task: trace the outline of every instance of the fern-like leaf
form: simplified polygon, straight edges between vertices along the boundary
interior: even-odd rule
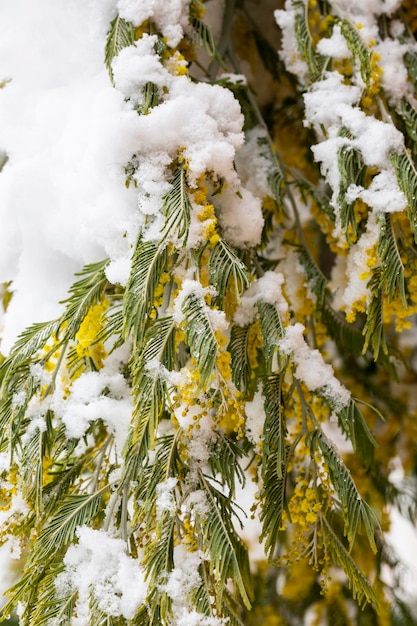
[[[122,49],[133,44],[135,40],[135,30],[133,25],[119,16],[118,14],[110,24],[110,28],[107,34],[107,39],[105,47],[105,63],[111,80],[113,81],[112,61],[119,53]]]
[[[245,484],[245,474],[241,467],[240,462],[243,453],[239,445],[232,439],[220,430],[217,434],[217,441],[213,448],[213,453],[211,454],[209,462],[214,476],[221,475],[224,483],[228,488],[232,498],[235,493],[236,478],[242,486]]]
[[[49,523],[44,527],[34,548],[31,555],[31,561],[41,562],[49,558],[60,551],[69,543],[74,540],[76,528],[87,524],[91,522],[97,514],[101,505],[103,494],[109,487],[107,486],[94,494],[67,495],[57,508],[55,513]]]
[[[249,384],[251,377],[251,367],[248,355],[248,342],[250,327],[249,325],[241,327],[236,325],[232,326],[230,342],[228,346],[228,350],[231,355],[231,364],[233,381],[239,391],[243,392],[248,389]]]
[[[305,246],[299,245],[296,249],[299,259],[305,270],[309,287],[315,295],[317,299],[317,308],[321,309],[323,305],[326,293],[327,279],[311,255],[309,250]]]
[[[350,145],[343,145],[339,148],[337,156],[340,178],[339,191],[337,199],[340,211],[341,225],[345,232],[346,241],[356,241],[358,234],[357,223],[354,208],[355,202],[347,202],[346,195],[348,188],[352,183],[360,185],[364,182],[365,168],[361,154],[357,149]],[[350,132],[342,128],[339,134],[343,137],[350,137]]]
[[[408,51],[404,56],[404,62],[407,69],[408,74],[413,84],[415,89],[417,88],[417,55],[413,47],[412,51]]]
[[[347,576],[352,591],[353,597],[361,607],[368,603],[372,603],[377,604],[377,598],[373,589],[370,583],[356,564],[348,552],[343,544],[337,536],[326,517],[322,517],[322,522],[323,538],[326,546],[330,551],[333,558],[344,570]]]
[[[363,333],[365,340],[362,352],[365,354],[370,347],[372,350],[374,360],[377,361],[380,356],[380,349],[386,355],[389,353],[384,334],[383,325],[383,308],[382,295],[380,286],[381,282],[380,276],[381,270],[377,268],[373,270],[373,274],[368,284],[370,289],[371,295],[370,301],[367,312],[367,318],[363,329]]]
[[[231,507],[230,499],[217,489],[204,476],[199,470],[199,486],[205,492],[208,509],[208,514],[202,528],[204,545],[210,555],[209,565],[211,575],[215,574],[217,582],[216,587],[216,597],[218,610],[221,611],[222,601],[225,587],[228,581],[232,581],[239,593],[245,606],[250,609],[251,603],[251,581],[248,556],[247,550],[235,530],[232,519],[234,513]]]
[[[328,331],[330,335],[343,355],[349,353],[355,356],[359,356],[362,352],[364,344],[364,338],[361,330],[358,326],[348,323],[344,315],[332,307],[326,294],[321,311],[321,319]]]
[[[186,180],[186,169],[181,163],[175,170],[170,190],[164,197],[162,211],[165,217],[165,223],[162,230],[162,240],[175,236],[182,241],[182,246],[186,245],[191,217],[191,204],[188,195]]]
[[[163,587],[167,580],[169,573],[174,569],[174,560],[173,556],[175,535],[175,528],[176,516],[165,510],[161,516],[154,531],[152,540],[147,545],[145,549],[145,559],[144,563],[148,571],[148,577],[155,583],[153,591],[147,601],[151,617],[151,623],[157,624],[168,623],[168,619],[171,609],[171,601]]]
[[[414,153],[415,155],[415,145],[417,142],[417,111],[407,100],[403,98],[400,102],[396,108],[396,113],[400,116],[404,123],[407,135],[413,143]]]
[[[358,406],[358,403],[352,398],[348,406],[337,412],[339,424],[346,436],[351,442],[360,462],[366,467],[371,467],[374,457],[374,450],[378,446]]]
[[[224,67],[224,64],[220,54],[216,46],[213,35],[211,30],[204,21],[193,15],[191,22],[196,34],[197,46],[202,47],[210,58],[210,59],[214,59],[220,64]]]
[[[27,500],[33,502],[36,513],[39,516],[41,512],[42,500],[43,472],[43,458],[45,450],[45,445],[46,433],[42,431],[38,428],[34,434],[24,447],[22,455],[22,464],[23,468],[22,475],[22,494]]]
[[[323,72],[327,61],[326,57],[316,52],[314,46],[308,23],[308,4],[301,0],[293,0],[292,6],[297,9],[295,17],[295,34],[299,51],[306,62],[308,66],[310,75],[309,77],[311,82],[317,80]]]
[[[149,315],[153,307],[155,289],[167,264],[167,248],[150,241],[143,242],[139,239],[132,261],[131,273],[127,284],[124,298],[123,309],[124,322],[123,335],[126,340],[132,333],[134,346],[140,349]]]
[[[184,299],[182,306],[182,311],[184,315],[184,325],[187,343],[190,347],[191,353],[197,364],[200,375],[200,388],[204,388],[209,381],[212,374],[216,359],[218,348],[214,330],[210,320],[208,307],[202,297],[193,293],[189,293]]]
[[[286,474],[289,457],[289,451],[285,443],[286,429],[282,406],[282,374],[275,374],[265,378],[263,382],[263,394],[265,398],[264,404],[266,416],[263,434],[262,467],[263,488],[262,493],[262,506],[260,518],[263,525],[261,539],[265,539],[265,549],[270,559],[273,558],[276,546],[279,540],[279,532],[281,527],[285,501]]]
[[[402,306],[406,309],[408,305],[405,290],[404,268],[396,240],[391,216],[387,213],[382,219],[380,226],[380,236],[378,244],[378,252],[379,256],[382,261],[382,271],[380,277],[381,285],[383,285],[389,301],[399,296],[401,300]]]
[[[140,393],[137,397],[135,407],[134,420],[124,447],[124,454],[126,461],[123,470],[124,481],[135,480],[139,473],[142,469],[142,465],[149,451],[153,446],[156,438],[157,428],[163,413],[165,404],[165,385],[159,378],[143,376],[141,384]]]
[[[208,264],[208,268],[212,283],[217,288],[217,295],[215,301],[222,308],[226,295],[226,290],[228,283],[233,285],[234,290],[237,300],[249,286],[250,282],[250,275],[245,265],[239,258],[231,246],[221,239],[211,251]]]
[[[174,351],[174,338],[175,326],[171,317],[156,320],[146,333],[142,352],[133,356],[132,367],[133,385],[135,404],[131,429],[125,447],[126,464],[123,472],[131,480],[137,475],[149,451],[155,444],[158,426],[165,407],[165,397],[166,393],[165,384],[157,371],[149,371],[147,367],[151,362],[155,368],[159,364],[169,370],[173,369]]]
[[[350,548],[352,548],[357,533],[363,525],[371,548],[376,553],[377,549],[374,536],[374,529],[377,522],[369,506],[361,497],[358,491],[349,471],[343,461],[334,448],[323,434],[317,431],[312,438],[312,450],[318,445],[328,468],[331,481],[341,502],[343,518],[345,525],[345,534],[348,540]]]
[[[336,22],[339,24],[341,32],[345,39],[348,48],[352,55],[353,63],[358,58],[360,65],[360,71],[362,78],[366,85],[369,85],[372,70],[371,63],[371,55],[368,47],[359,35],[358,28],[353,23],[346,19],[340,19]]]
[[[277,308],[273,305],[269,303],[258,301],[257,304],[262,336],[262,346],[267,370],[265,374],[271,374],[276,365],[280,371],[284,365],[281,362],[281,358],[277,351],[279,343],[283,336],[283,328]],[[274,362],[274,356],[277,359],[277,363]]]
[[[408,151],[406,151],[401,154],[393,153],[390,156],[390,160],[396,170],[396,174],[399,186],[405,195],[407,200],[407,212],[412,233],[413,233],[415,243],[417,243],[417,213],[415,209],[417,194],[417,171],[412,158]]]
[[[78,331],[81,324],[91,307],[101,300],[108,282],[104,272],[110,260],[106,259],[97,263],[86,265],[82,271],[75,275],[83,277],[70,287],[70,295],[64,302],[66,308],[63,315],[60,320],[65,340],[73,339]]]
[[[59,330],[60,324],[59,319],[44,323],[37,323],[31,326],[20,334],[11,351],[9,356],[2,364],[0,368],[0,380],[2,384],[5,383],[15,374],[22,364],[27,363],[39,350],[43,348],[50,338],[56,336]]]

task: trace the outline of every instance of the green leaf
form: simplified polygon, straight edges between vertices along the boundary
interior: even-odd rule
[[[384,334],[383,323],[383,300],[380,286],[381,284],[381,272],[380,268],[375,268],[373,272],[372,276],[368,284],[371,292],[371,298],[368,306],[366,323],[363,329],[363,333],[365,340],[362,352],[364,355],[370,346],[372,350],[374,360],[377,361],[380,355],[380,349],[386,355],[389,353]]]
[[[263,393],[265,400],[264,404],[266,416],[263,432],[263,449],[262,466],[265,474],[272,459],[276,464],[276,473],[279,480],[283,479],[287,462],[287,451],[285,441],[287,432],[286,428],[284,415],[282,409],[282,388],[283,376],[281,373],[268,376],[263,379]]]
[[[199,470],[199,484],[206,496],[209,513],[202,523],[203,539],[203,549],[207,549],[210,555],[209,565],[211,575],[216,575],[216,601],[219,612],[221,611],[222,601],[225,587],[228,581],[232,581],[239,593],[245,606],[250,609],[251,603],[251,579],[247,549],[237,534],[234,527],[232,517],[234,513],[231,507],[230,499],[212,485]]]
[[[139,115],[146,115],[149,113],[150,109],[156,106],[160,103],[160,91],[159,86],[151,82],[147,82],[142,89],[142,102],[137,104],[135,107],[135,109]],[[128,175],[127,179],[127,183],[131,182],[131,176],[129,177],[130,172],[126,171]]]
[[[273,558],[276,547],[279,541],[279,534],[282,523],[282,516],[285,504],[286,475],[289,458],[289,451],[285,443],[286,429],[282,403],[282,374],[275,374],[265,378],[263,382],[264,386],[263,393],[265,400],[264,404],[266,416],[263,433],[262,468],[263,489],[261,495],[262,506],[260,514],[260,519],[262,523],[262,529],[261,540],[265,538],[265,550],[269,559]]]
[[[108,485],[96,493],[78,495],[68,494],[65,498],[57,507],[56,511],[49,523],[45,526],[40,534],[37,542],[32,550],[30,558],[32,562],[41,562],[60,552],[69,543],[74,540],[76,528],[90,523],[95,517],[99,511],[101,505],[103,494],[109,487]]]
[[[190,347],[192,356],[196,361],[200,375],[199,388],[204,388],[210,381],[213,371],[217,355],[218,347],[214,330],[211,323],[209,314],[210,310],[202,297],[192,292],[185,296],[182,305],[182,311],[184,315],[184,328],[187,342]]]
[[[174,348],[175,326],[172,318],[159,318],[149,327],[145,336],[143,352],[133,353],[131,367],[133,380],[132,385],[135,404],[133,415],[133,421],[125,447],[126,462],[124,472],[132,480],[140,470],[142,462],[146,458],[149,449],[153,447],[156,440],[159,423],[165,408],[165,401],[166,385],[157,372],[151,372],[146,368],[152,361],[154,365],[159,364],[169,370],[173,369],[174,359]]]
[[[374,535],[374,528],[378,523],[368,504],[362,499],[358,491],[349,471],[341,458],[337,453],[335,449],[329,442],[323,433],[317,431],[312,439],[312,450],[318,444],[328,468],[331,481],[337,493],[341,503],[346,535],[351,549],[357,533],[363,525],[371,548],[376,554],[377,550]]]
[[[342,354],[352,354],[358,357],[362,352],[364,345],[364,339],[361,329],[357,326],[346,321],[345,315],[334,309],[328,301],[327,293],[321,310],[321,319],[327,329],[330,336],[335,342]]]
[[[125,20],[118,15],[114,19],[110,24],[110,28],[107,34],[107,39],[105,47],[105,63],[111,79],[113,83],[112,61],[119,53],[122,49],[133,44],[135,40],[135,30],[133,24]]]
[[[337,21],[340,27],[341,33],[344,37],[348,48],[352,54],[353,62],[357,59],[359,59],[361,76],[366,85],[369,86],[372,68],[371,67],[371,55],[368,47],[362,39],[359,33],[357,26],[345,18],[339,18]]]
[[[233,287],[238,303],[242,293],[250,286],[250,275],[245,265],[238,256],[231,246],[221,239],[211,251],[208,263],[208,268],[212,284],[217,288],[217,295],[215,299],[216,304],[221,308],[224,306],[224,301],[228,284]]]
[[[342,145],[338,150],[337,156],[340,179],[339,190],[337,200],[339,206],[340,212],[341,225],[345,232],[346,241],[351,242],[353,234],[353,241],[356,241],[358,234],[358,226],[354,210],[355,202],[347,202],[346,197],[347,191],[350,185],[354,184],[359,185],[363,185],[366,169],[360,151],[350,145]],[[339,136],[351,138],[350,132],[343,128],[339,133]]]
[[[377,604],[377,598],[373,589],[370,583],[358,567],[342,543],[333,530],[330,524],[326,518],[322,517],[323,522],[322,527],[324,540],[327,547],[330,551],[334,560],[343,568],[347,576],[353,594],[353,598],[357,601],[359,605],[363,607],[367,603],[372,603]]]
[[[340,426],[347,437],[351,442],[360,462],[366,467],[370,467],[373,463],[374,457],[374,449],[378,446],[358,406],[358,403],[353,398],[347,407],[337,412],[338,421]]]
[[[233,325],[231,331],[231,336],[228,349],[231,355],[231,359],[232,379],[238,390],[243,393],[248,389],[251,378],[251,367],[248,355],[248,339],[251,326],[249,325],[241,327],[236,325]]]
[[[36,514],[39,516],[41,512],[42,500],[43,472],[43,458],[45,451],[45,442],[47,434],[38,428],[28,442],[24,445],[22,456],[22,494],[26,500],[34,503]]]
[[[25,430],[25,426],[28,422],[26,415],[28,405],[33,396],[38,392],[40,385],[40,381],[31,375],[29,363],[23,366],[21,364],[17,372],[10,371],[6,374],[9,376],[16,375],[11,381],[7,379],[3,380],[1,389],[2,399],[0,414],[0,439],[2,448],[5,441],[12,451],[19,442],[21,436]],[[16,403],[16,398],[20,399]]]
[[[20,334],[13,347],[8,358],[4,361],[0,368],[0,379],[2,383],[14,375],[21,365],[27,362],[42,348],[43,348],[50,338],[56,336],[60,327],[60,320],[56,320],[47,322],[34,324]]]
[[[205,22],[204,22],[194,15],[191,20],[191,23],[196,32],[197,46],[203,47],[208,56],[212,59],[216,59],[219,64],[224,65],[220,54],[216,46],[212,32]]]
[[[125,341],[132,334],[134,347],[140,349],[148,320],[149,315],[153,307],[154,299],[154,292],[162,273],[166,270],[168,256],[166,247],[151,241],[143,241],[139,239],[133,256],[130,276],[125,291],[123,306],[124,325],[123,334]]]
[[[141,503],[135,509],[132,521],[133,526],[139,525],[144,523],[148,533],[152,533],[155,525],[155,514],[157,499],[157,485],[163,482],[168,478],[177,475],[179,470],[183,468],[179,459],[177,447],[178,441],[174,435],[166,435],[157,439],[154,458],[150,458],[144,459],[139,472],[136,476],[136,481],[135,498],[137,503]]]
[[[381,285],[383,285],[389,301],[397,297],[401,299],[402,305],[406,310],[408,306],[405,289],[404,266],[401,259],[400,252],[397,245],[391,217],[389,214],[385,214],[380,221],[380,235],[378,243],[378,253],[381,260],[382,270],[380,277]]]
[[[125,458],[125,462],[123,470],[123,481],[129,482],[136,479],[149,450],[153,447],[157,432],[157,428],[162,417],[165,406],[165,384],[158,378],[153,378],[144,376],[141,380],[141,387],[137,394],[134,415],[134,420],[132,425],[124,447],[123,454]]]
[[[61,559],[58,563],[52,563],[48,568],[44,576],[40,579],[36,594],[36,601],[28,617],[30,626],[47,626],[52,623],[61,624],[69,624],[74,610],[77,597],[77,591],[61,597],[57,597],[56,586],[56,578],[64,568],[64,564]]]
[[[228,487],[230,495],[234,498],[235,492],[235,487],[236,477],[242,486],[245,484],[245,475],[240,462],[243,455],[241,448],[235,441],[220,430],[216,432],[217,440],[215,445],[213,445],[213,451],[210,457],[209,462],[214,476],[220,475],[224,484]]]
[[[278,351],[279,342],[283,337],[284,331],[277,308],[273,305],[259,300],[256,304],[258,311],[262,336],[262,348],[264,355],[267,370],[266,373],[271,374],[275,366],[281,371],[285,364],[281,364],[281,357]],[[275,363],[274,357],[276,357],[277,363]]]
[[[404,57],[404,62],[407,69],[408,74],[412,82],[415,89],[417,88],[417,55],[413,47],[411,51],[407,51]],[[414,39],[413,42],[414,44]]]
[[[182,241],[182,246],[186,245],[188,237],[188,232],[190,224],[192,207],[188,195],[188,191],[186,181],[186,171],[184,165],[180,164],[176,169],[171,184],[171,189],[163,198],[163,203],[162,212],[165,217],[165,222],[162,231],[162,241],[167,239],[171,240],[174,235]]]
[[[63,315],[60,319],[60,324],[63,334],[65,340],[73,339],[78,331],[82,322],[90,309],[93,305],[102,300],[105,290],[109,283],[104,272],[110,260],[106,259],[93,264],[86,265],[81,272],[75,275],[83,277],[71,286],[70,290],[70,296],[63,303],[67,305]]]
[[[407,135],[413,143],[413,152],[415,155],[417,140],[417,110],[404,98],[402,98],[396,109],[397,114],[401,117],[404,123]],[[417,56],[416,59],[417,62]]]
[[[295,16],[295,35],[297,42],[298,48],[309,69],[310,76],[309,77],[311,83],[318,79],[324,70],[328,58],[320,54],[315,51],[308,23],[308,4],[301,0],[292,0],[293,7],[297,9]]]
[[[390,154],[390,160],[396,171],[396,174],[399,186],[405,195],[408,203],[407,212],[412,233],[413,233],[415,243],[417,243],[417,211],[415,210],[417,194],[417,171],[410,153],[407,150],[401,154],[395,153]]]
[[[162,623],[167,623],[167,618],[171,609],[171,601],[167,594],[163,589],[159,590],[158,587],[162,587],[167,581],[169,574],[174,568],[174,559],[173,555],[174,547],[176,516],[171,514],[170,512],[164,511],[155,528],[153,534],[151,541],[145,546],[145,555],[144,564],[148,572],[148,577],[153,583],[153,590],[147,601],[150,607],[151,613],[156,614],[160,617]]]
[[[327,280],[325,276],[311,255],[309,250],[304,245],[297,245],[296,249],[299,259],[305,270],[309,287],[316,296],[317,300],[317,309],[321,309],[323,306],[326,294]]]

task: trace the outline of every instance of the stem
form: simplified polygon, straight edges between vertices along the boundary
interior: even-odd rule
[[[221,60],[229,50],[231,46],[231,34],[233,23],[233,19],[235,7],[235,0],[226,0],[226,4],[224,13],[224,17],[222,27],[219,44],[217,47],[218,55],[217,57],[213,58],[209,66],[209,71],[210,81],[214,81],[220,66]]]

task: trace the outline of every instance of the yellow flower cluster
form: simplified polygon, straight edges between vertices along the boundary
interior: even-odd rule
[[[375,98],[379,93],[381,89],[381,77],[383,73],[383,69],[378,63],[380,60],[380,55],[372,51],[370,60],[371,72],[369,86],[365,94],[362,98],[361,103],[364,112],[368,114],[375,114],[376,112]],[[371,40],[371,45],[375,45],[375,41]]]
[[[323,16],[320,11],[317,0],[308,0],[308,25],[312,39],[314,44],[317,44],[323,35],[327,32],[329,25],[333,19],[331,15]]]
[[[292,496],[289,502],[289,509],[291,522],[298,525],[301,529],[306,530],[312,524],[316,524],[318,517],[318,513],[322,507],[322,503],[317,501],[317,494],[315,489],[309,487],[309,482],[301,476],[297,478],[297,483]]]
[[[105,313],[109,306],[109,302],[106,298],[101,301],[90,308],[81,324],[76,336],[76,343],[75,348],[77,355],[81,358],[88,358],[92,360],[96,369],[102,369],[104,358],[108,355],[103,342],[96,340],[103,327],[105,317]]]
[[[9,510],[12,502],[12,496],[17,494],[18,471],[17,467],[13,465],[8,474],[7,480],[2,480],[0,488],[0,510]]]
[[[262,340],[261,329],[259,320],[256,320],[250,327],[248,334],[247,347],[247,354],[249,362],[251,369],[251,377],[255,379],[256,373],[256,369],[258,366],[258,352],[262,346]]]
[[[193,195],[194,201],[198,208],[198,212],[197,217],[202,226],[201,236],[203,240],[208,242],[208,247],[210,248],[214,247],[220,238],[216,230],[218,221],[215,212],[214,204],[207,202],[208,188],[204,183],[204,179],[202,176],[197,183],[197,188]]]
[[[366,296],[362,296],[362,297],[353,303],[350,308],[348,312],[346,312],[346,321],[349,323],[354,323],[356,319],[358,313],[366,313]]]
[[[197,532],[196,534],[195,524],[192,519],[191,515],[187,513],[182,520],[181,527],[182,533],[181,541],[186,547],[189,552],[195,552],[199,547],[198,543]]]
[[[215,209],[213,204],[206,204],[203,208],[198,215],[198,220],[203,223],[204,228],[202,236],[208,243],[209,248],[214,247],[218,242],[220,238],[216,230],[217,222],[217,218],[215,214]]]
[[[170,280],[170,274],[167,272],[163,272],[160,277],[157,285],[154,291],[154,296],[153,307],[149,315],[150,319],[155,319],[157,315],[157,311],[163,304],[164,294],[165,290],[165,286]]]
[[[165,65],[169,72],[177,76],[186,75],[188,72],[188,62],[181,53],[176,49],[173,53],[170,49],[166,49],[168,50],[163,54],[163,58],[165,58]]]

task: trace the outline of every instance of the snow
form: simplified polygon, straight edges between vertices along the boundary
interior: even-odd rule
[[[264,403],[265,399],[263,395],[262,390],[258,390],[254,395],[253,400],[245,402],[246,424],[246,434],[249,440],[260,450],[262,440],[265,417]]]
[[[321,54],[336,59],[347,59],[352,57],[351,53],[347,46],[345,38],[341,33],[340,25],[335,24],[331,37],[321,39],[317,45],[317,51]]]
[[[202,307],[204,312],[209,319],[213,331],[217,330],[221,332],[227,331],[229,325],[226,319],[224,311],[212,309],[204,303],[204,298],[207,296],[215,296],[217,292],[214,287],[203,287],[199,281],[187,279],[183,282],[182,287],[175,300],[173,314],[173,319],[178,325],[182,323],[185,318],[185,315],[182,308],[186,299],[191,295],[203,301]]]
[[[255,304],[260,301],[275,305],[281,316],[285,316],[288,310],[288,304],[283,295],[282,288],[285,282],[284,276],[280,272],[267,271],[262,277],[254,281],[241,297],[241,302],[235,313],[234,318],[235,323],[242,326],[252,323],[254,320],[257,312]]]
[[[100,418],[114,435],[117,450],[121,452],[126,438],[133,410],[133,402],[130,388],[123,375],[116,370],[118,363],[118,355],[116,351],[106,361],[103,368],[100,372],[84,372],[71,384],[71,392],[67,398],[63,398],[62,390],[58,387],[51,401],[51,407],[54,411],[57,418],[65,424],[67,437],[72,438],[82,438],[92,422]]]
[[[371,184],[366,189],[356,185],[350,185],[346,194],[346,201],[350,203],[359,197],[369,206],[380,212],[392,213],[405,210],[407,206],[407,200],[404,194],[399,188],[394,170],[387,169],[382,171],[373,178]]]
[[[187,601],[187,595],[192,591],[199,587],[201,583],[201,577],[198,570],[203,559],[200,551],[190,552],[184,545],[180,544],[174,547],[174,568],[169,574],[167,583],[164,587],[167,593],[173,601],[179,603],[180,606],[184,606]]]
[[[375,53],[380,56],[380,64],[383,69],[381,80],[384,91],[389,98],[392,104],[398,104],[401,99],[405,97],[411,97],[413,92],[411,83],[409,82],[406,68],[403,62],[404,55],[408,52],[416,51],[417,47],[416,44],[403,44],[396,40],[388,38],[379,42],[375,47]]]
[[[253,195],[249,190],[242,188],[238,190],[227,188],[223,192],[217,199],[217,204],[220,209],[219,220],[224,238],[233,245],[243,248],[250,248],[260,243],[262,231],[264,223],[261,206],[261,200]]]
[[[350,402],[351,396],[350,392],[345,388],[335,376],[332,366],[324,362],[323,358],[319,350],[310,348],[307,343],[304,337],[305,326],[298,322],[294,324],[286,326],[284,337],[281,341],[279,347],[282,353],[292,356],[296,366],[295,375],[300,381],[304,382],[310,391],[319,391],[328,400],[335,412],[348,406]]]
[[[380,234],[380,226],[375,213],[371,213],[368,218],[366,230],[359,239],[357,243],[351,247],[349,251],[345,268],[345,275],[348,279],[341,298],[344,307],[348,313],[352,310],[354,303],[360,301],[368,303],[370,295],[368,285],[368,274],[370,270],[368,263],[369,259],[368,252],[373,250],[378,243]]]
[[[58,596],[64,596],[68,593],[78,591],[78,597],[76,603],[77,617],[72,617],[72,626],[85,626],[89,623],[88,618],[90,599],[90,594],[96,601],[101,610],[114,617],[122,616],[126,619],[132,619],[136,611],[145,600],[147,589],[144,573],[137,560],[127,555],[125,542],[118,538],[112,536],[103,530],[95,530],[85,526],[77,528],[78,544],[70,546],[64,558],[65,570],[56,578],[56,587]]]
[[[2,250],[0,261],[0,281],[13,281],[14,296],[5,315],[2,350],[6,354],[20,331],[35,321],[44,321],[58,316],[75,271],[79,271],[85,263],[126,254],[132,241],[128,233],[134,236],[137,231],[136,200],[134,192],[125,188],[123,166],[130,153],[128,113],[122,95],[111,88],[103,60],[104,37],[115,3],[71,0],[62,7],[52,0],[42,0],[35,4],[18,0],[2,9],[3,35],[0,44],[0,76],[11,76],[12,80],[0,93],[0,142],[10,158],[0,176],[0,243]]]
[[[173,47],[177,45],[183,36],[184,29],[188,24],[188,8],[191,0],[170,0],[169,3],[164,0],[141,0],[141,3],[136,0],[119,0],[117,7],[120,16],[128,21],[132,22],[135,26],[139,26],[148,19],[152,18],[159,29],[167,40],[167,44]]]
[[[282,30],[282,37],[281,48],[279,52],[280,57],[285,64],[287,70],[298,78],[301,84],[305,84],[308,73],[308,67],[305,61],[303,60],[299,51],[295,31],[295,18],[296,12],[291,0],[285,0],[285,10],[275,10],[274,13],[275,20]]]
[[[173,492],[178,481],[177,477],[169,477],[163,482],[157,484],[156,489],[157,500],[156,501],[157,512],[157,516],[160,517],[164,511],[169,511],[170,513],[174,513],[176,506],[175,496]]]
[[[35,7],[19,0],[3,10],[5,36],[0,43],[1,76],[14,78],[0,93],[0,128],[1,146],[9,156],[0,178],[0,220],[3,226],[0,232],[0,282],[12,281],[13,298],[5,315],[1,349],[6,355],[20,331],[32,323],[57,317],[75,273],[86,264],[110,257],[107,278],[123,285],[127,281],[131,251],[145,217],[154,214],[144,238],[159,239],[162,222],[159,212],[162,197],[168,192],[167,169],[181,152],[188,165],[188,180],[192,186],[203,173],[210,172],[214,179],[226,178],[230,183],[229,202],[219,203],[220,221],[224,226],[226,238],[237,245],[247,246],[259,241],[263,223],[259,199],[243,188],[234,168],[233,160],[243,141],[243,119],[238,102],[231,91],[220,86],[193,82],[160,63],[153,46],[155,37],[145,37],[124,50],[114,62],[115,90],[111,85],[103,60],[107,23],[115,13],[115,2],[109,2],[70,0],[63,11],[51,0],[43,0]],[[163,1],[142,2],[119,2],[121,14],[141,22],[144,15],[156,19],[172,45],[177,41],[188,21],[188,2],[171,2],[168,10]],[[142,117],[133,108],[142,98],[142,86],[151,81],[160,87],[161,104]],[[125,168],[133,157],[140,164],[133,184],[125,188]],[[25,15],[24,30],[18,29],[20,38],[14,37],[15,25],[21,23],[21,14]],[[30,69],[26,50],[21,49],[20,41],[30,41]]]

